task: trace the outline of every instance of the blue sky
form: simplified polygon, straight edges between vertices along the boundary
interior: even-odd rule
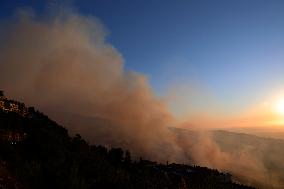
[[[193,1],[187,0],[103,0],[67,1],[49,1],[3,0],[0,4],[0,18],[10,17],[17,8],[24,7],[32,7],[37,14],[45,14],[52,6],[70,6],[80,14],[96,16],[101,20],[109,32],[108,41],[114,45],[123,56],[125,60],[125,68],[146,74],[156,94],[161,95],[166,95],[166,91],[176,85],[187,86],[195,85],[206,90],[226,107],[240,109],[263,100],[267,96],[284,88],[284,0],[235,0],[213,1],[197,0]]]

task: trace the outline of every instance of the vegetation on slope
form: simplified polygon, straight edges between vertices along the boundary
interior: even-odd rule
[[[117,148],[108,149],[102,146],[98,146],[90,145],[78,135],[74,137],[70,137],[67,130],[33,108],[28,108],[22,103],[8,99],[0,94],[0,132],[1,136],[0,149],[0,155],[1,167],[9,172],[9,177],[12,175],[17,181],[21,183],[22,188],[68,188],[72,189],[102,188],[160,188],[217,189],[245,189],[250,187],[232,183],[230,175],[213,170],[196,166],[181,165],[177,164],[163,165],[143,159],[132,161],[130,152]],[[0,182],[1,187],[11,189],[20,187],[5,185]],[[4,179],[5,175],[0,175],[0,181]]]

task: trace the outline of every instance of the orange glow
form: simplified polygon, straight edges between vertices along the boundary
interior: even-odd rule
[[[184,119],[180,126],[180,127],[199,128],[210,129],[215,128],[219,129],[232,128],[247,128],[252,127],[252,128],[256,127],[260,128],[261,127],[268,127],[272,126],[272,128],[279,128],[284,126],[284,100],[283,95],[281,96],[268,98],[264,101],[256,105],[247,108],[247,109],[240,113],[231,115],[203,113],[204,114],[190,114],[188,119]]]
[[[276,109],[277,113],[282,114],[280,115],[284,115],[284,99],[281,99],[280,101],[276,103]]]

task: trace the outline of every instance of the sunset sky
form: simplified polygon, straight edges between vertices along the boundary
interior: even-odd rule
[[[52,14],[52,11],[61,7],[67,7],[82,15],[91,15],[99,18],[108,32],[107,41],[113,45],[123,57],[126,70],[133,70],[145,74],[149,79],[150,84],[156,94],[169,100],[173,111],[179,113],[190,111],[199,111],[244,112],[251,108],[264,108],[269,107],[284,98],[284,1],[280,0],[256,0],[192,1],[182,0],[172,1],[166,0],[144,1],[120,0],[50,1],[2,0],[0,7],[0,16],[3,21],[15,13],[15,7],[21,8],[25,7],[30,8],[38,15]]]

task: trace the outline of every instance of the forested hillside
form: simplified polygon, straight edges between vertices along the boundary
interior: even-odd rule
[[[248,189],[253,187],[244,186],[232,182],[230,174],[221,172],[203,167],[177,164],[170,164],[164,165],[141,158],[132,160],[130,151],[125,151],[119,148],[114,148],[108,149],[102,146],[89,145],[79,134],[74,137],[70,137],[67,130],[32,107],[28,108],[22,103],[5,98],[1,91],[0,98],[0,133],[1,137],[0,146],[0,188],[39,188],[43,189],[58,188],[82,189],[93,188],[131,188],[135,189],[144,188],[165,188],[212,189]]]

